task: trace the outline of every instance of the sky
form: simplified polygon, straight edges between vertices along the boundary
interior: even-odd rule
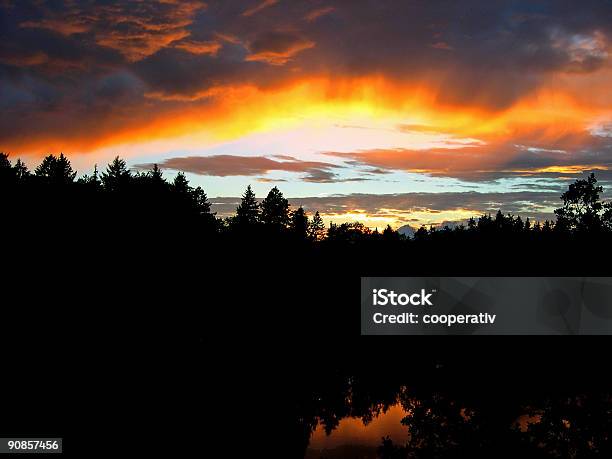
[[[360,221],[372,227],[431,224],[458,221],[497,209],[537,219],[550,218],[566,185],[593,171],[603,186],[612,188],[612,2],[604,0],[562,1],[473,1],[379,0],[86,1],[0,0],[0,150],[34,167],[44,155],[66,153],[79,173],[90,173],[96,164],[101,169],[118,154],[135,170],[144,170],[158,163],[168,178],[183,170],[193,185],[202,185],[220,216],[229,214],[249,183],[261,198],[274,186],[308,211],[320,210],[328,221]]]

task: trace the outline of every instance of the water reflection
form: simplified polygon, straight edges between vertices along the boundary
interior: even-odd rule
[[[517,386],[511,378],[461,381],[443,373],[428,374],[420,373],[411,386],[404,385],[406,378],[390,372],[383,378],[368,374],[338,375],[313,383],[300,406],[299,425],[304,439],[301,457],[312,459],[378,458],[383,459],[469,457],[535,458],[556,457],[612,457],[612,399],[607,391],[580,392],[572,391],[553,392],[548,383]]]
[[[401,422],[408,414],[398,402],[370,422],[365,422],[359,417],[348,417],[341,420],[336,429],[327,436],[324,426],[319,424],[310,439],[310,443],[305,458],[310,459],[318,459],[322,457],[330,458],[335,457],[348,457],[375,458],[383,437],[389,437],[394,443],[399,444],[406,442],[408,435],[408,428]]]

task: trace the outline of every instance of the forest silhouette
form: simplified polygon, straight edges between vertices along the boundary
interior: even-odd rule
[[[127,233],[146,227],[147,233],[176,232],[195,238],[203,245],[212,239],[235,243],[250,239],[273,244],[352,245],[356,251],[371,244],[397,246],[406,246],[426,243],[443,244],[490,240],[520,242],[559,242],[570,235],[577,239],[587,235],[589,239],[612,235],[612,202],[599,199],[603,190],[592,173],[585,179],[577,179],[561,197],[563,205],[555,210],[556,221],[536,221],[498,212],[493,216],[485,214],[453,227],[420,227],[410,239],[388,226],[381,231],[371,229],[358,222],[333,224],[326,228],[318,211],[309,217],[302,207],[292,210],[289,202],[277,187],[272,188],[266,197],[259,203],[249,184],[234,215],[223,219],[216,217],[206,194],[200,186],[191,187],[184,173],[180,172],[169,183],[155,163],[150,171],[133,173],[118,156],[101,173],[95,168],[92,174],[76,178],[77,173],[65,155],[49,155],[31,172],[19,158],[13,166],[7,154],[0,153],[0,186],[4,196],[2,214],[16,226],[40,225],[72,231],[77,227],[99,232],[98,228],[115,225]]]
[[[85,449],[88,427],[79,421],[85,409],[94,418],[105,412],[113,418],[113,429],[133,430],[132,418],[115,414],[131,409],[148,436],[164,436],[171,432],[196,442],[204,428],[203,420],[190,421],[180,413],[183,406],[196,413],[215,413],[216,441],[232,456],[238,429],[243,446],[253,446],[264,436],[280,457],[303,458],[317,424],[332,432],[344,417],[359,417],[368,421],[397,401],[412,410],[407,441],[400,445],[381,438],[379,458],[515,457],[605,457],[610,455],[610,395],[606,344],[597,337],[584,337],[580,343],[535,337],[492,337],[485,345],[468,337],[359,337],[360,276],[472,276],[610,276],[609,249],[612,238],[612,203],[600,199],[603,192],[593,175],[575,181],[561,197],[554,221],[537,222],[500,212],[470,219],[465,226],[419,229],[411,239],[388,227],[378,232],[356,222],[325,226],[320,214],[294,208],[275,186],[262,201],[247,187],[233,217],[218,219],[203,188],[191,186],[182,172],[169,182],[157,166],[146,172],[133,172],[117,157],[105,169],[79,178],[67,157],[48,155],[32,172],[21,162],[0,154],[0,181],[5,293],[13,299],[5,311],[6,328],[2,336],[7,351],[62,356],[62,373],[69,367],[77,374],[121,374],[121,382],[131,377],[141,382],[130,391],[101,375],[102,389],[80,389],[87,405],[62,406],[67,415],[60,421],[52,413],[35,418],[40,431],[81,432]],[[31,425],[37,402],[17,398],[6,405],[2,428]],[[58,368],[45,368],[49,391],[69,399],[76,389],[63,383]],[[542,420],[523,433],[512,427],[517,415],[536,413]],[[14,393],[37,389],[37,377],[15,380]],[[172,393],[172,403],[160,406],[161,393]]]
[[[612,201],[601,200],[602,189],[593,174],[573,182],[561,196],[555,220],[540,222],[500,212],[482,215],[452,228],[420,227],[410,239],[388,226],[379,232],[358,223],[331,224],[326,228],[319,213],[293,208],[276,186],[260,201],[248,185],[232,217],[218,219],[203,188],[191,186],[182,172],[169,182],[155,164],[150,171],[132,172],[118,156],[101,171],[78,177],[66,155],[48,155],[33,171],[2,153],[0,157],[0,189],[3,197],[0,212],[5,222],[5,257],[14,285],[30,290],[28,279],[37,281],[40,288],[31,294],[68,301],[97,292],[94,301],[117,303],[117,298],[140,306],[146,302],[176,304],[177,314],[169,315],[150,309],[145,316],[179,330],[199,323],[203,309],[191,305],[189,297],[205,288],[207,303],[226,303],[225,293],[230,291],[233,303],[243,305],[244,327],[251,331],[248,318],[261,322],[264,313],[272,328],[280,321],[278,311],[295,316],[303,304],[299,332],[308,334],[313,327],[338,335],[359,329],[358,314],[350,315],[350,327],[346,327],[346,311],[359,302],[359,284],[361,276],[476,276],[537,275],[594,276],[610,274],[608,253],[612,240]],[[257,294],[266,294],[268,306],[262,311],[248,306]],[[67,299],[63,287],[69,278],[74,293]],[[317,295],[303,295],[302,290],[316,289]],[[287,299],[297,306],[287,311]],[[112,285],[117,294],[100,286]]]

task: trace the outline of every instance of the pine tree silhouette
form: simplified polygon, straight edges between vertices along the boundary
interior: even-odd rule
[[[310,223],[308,217],[305,213],[304,209],[300,206],[296,211],[292,212],[291,217],[291,229],[295,236],[302,240],[306,240],[308,236]]]
[[[130,180],[132,178],[131,174],[127,168],[125,161],[121,159],[117,156],[107,167],[106,171],[102,173],[101,179],[105,190],[116,192],[124,190],[129,186]]]
[[[260,207],[250,185],[249,185],[246,190],[239,205],[236,210],[235,220],[235,224],[242,227],[257,225],[260,221]]]
[[[321,241],[325,236],[326,231],[324,223],[318,211],[316,211],[309,225],[308,232],[310,238],[314,241]]]
[[[289,203],[277,187],[273,187],[260,205],[261,213],[261,221],[265,224],[276,229],[284,229],[288,226],[290,218],[289,213]]]
[[[66,185],[72,183],[74,180],[77,172],[72,169],[70,161],[61,153],[59,157],[55,157],[54,155],[49,155],[45,157],[40,165],[36,168],[35,172],[36,176],[45,179],[49,183],[55,185]]]

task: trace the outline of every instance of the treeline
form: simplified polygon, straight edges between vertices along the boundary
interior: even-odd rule
[[[147,172],[131,172],[124,161],[117,156],[101,173],[95,168],[92,174],[77,178],[77,173],[65,155],[49,155],[31,172],[20,159],[12,164],[7,154],[0,153],[0,186],[4,195],[3,204],[5,213],[34,217],[32,211],[47,219],[70,218],[99,219],[101,224],[117,217],[125,223],[144,223],[165,226],[180,226],[189,231],[195,229],[211,236],[218,234],[285,237],[303,241],[316,242],[323,241],[357,243],[371,241],[401,242],[410,239],[388,226],[381,231],[371,229],[360,223],[331,224],[326,228],[318,211],[309,216],[302,207],[292,210],[290,204],[277,187],[272,188],[262,201],[258,202],[252,189],[248,186],[233,216],[223,219],[217,217],[211,210],[211,204],[202,187],[192,187],[184,174],[180,171],[171,182],[165,179],[156,164]],[[414,241],[454,239],[466,233],[507,238],[566,233],[608,233],[612,231],[612,202],[601,202],[602,187],[598,185],[595,177],[592,173],[587,179],[576,180],[562,196],[563,206],[555,210],[556,221],[535,222],[498,211],[495,216],[485,215],[470,219],[467,224],[440,228],[423,226],[415,232]]]
[[[360,223],[331,224],[326,228],[318,211],[309,217],[302,207],[292,210],[290,204],[277,187],[272,188],[262,201],[258,202],[252,189],[248,186],[233,216],[221,219],[211,210],[211,204],[202,187],[192,187],[183,173],[179,172],[170,183],[155,164],[148,172],[131,172],[124,161],[117,156],[101,173],[95,168],[92,174],[76,178],[77,173],[65,155],[49,155],[31,172],[20,159],[12,164],[7,154],[0,153],[0,185],[2,189],[5,214],[37,217],[31,213],[36,212],[47,221],[78,217],[85,221],[99,219],[101,224],[118,218],[126,224],[124,230],[129,231],[128,223],[184,227],[189,232],[195,230],[208,235],[238,235],[242,238],[272,236],[310,242],[335,242],[358,243],[379,241],[400,242],[411,239],[388,226],[381,231],[369,228]],[[466,225],[439,228],[422,226],[414,234],[414,241],[435,241],[456,239],[468,234],[483,237],[519,238],[574,233],[608,233],[612,231],[612,201],[601,202],[602,187],[597,185],[596,177],[592,173],[588,178],[575,181],[561,197],[563,206],[555,210],[556,221],[535,222],[498,211],[495,216],[487,215],[469,219]]]

